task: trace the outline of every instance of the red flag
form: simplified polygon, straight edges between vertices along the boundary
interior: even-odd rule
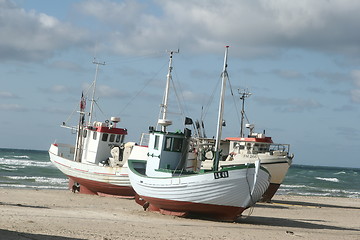
[[[84,112],[83,111],[85,110],[86,104],[86,100],[83,94],[82,92],[82,94],[80,104],[80,111]]]

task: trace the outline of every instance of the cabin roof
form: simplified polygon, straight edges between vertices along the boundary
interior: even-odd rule
[[[253,142],[258,142],[269,143],[273,143],[272,139],[270,138],[272,137],[265,137],[261,138],[253,137],[244,138],[236,137],[229,137],[225,139],[231,141],[236,141]]]
[[[118,134],[123,135],[127,135],[127,129],[123,128],[111,128],[102,126],[96,127],[92,126],[94,127],[88,127],[87,129],[89,130],[105,133]]]

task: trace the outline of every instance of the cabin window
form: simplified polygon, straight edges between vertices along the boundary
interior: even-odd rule
[[[102,136],[102,141],[107,141],[108,137],[108,134],[106,133],[105,132]]]
[[[180,138],[176,138],[168,137],[165,139],[165,143],[164,150],[167,151],[180,152],[182,148],[182,139]]]
[[[109,140],[109,142],[114,142],[115,138],[115,135],[113,134],[111,134]]]
[[[119,143],[121,139],[121,135],[116,135],[116,142]]]
[[[95,130],[93,133],[93,139],[96,140],[97,138],[97,132]]]
[[[164,150],[169,151],[171,151],[171,146],[172,138],[170,137],[166,137]]]
[[[86,138],[87,136],[87,130],[84,130],[83,133],[83,137]]]
[[[158,150],[159,148],[159,138],[161,138],[157,135],[155,135],[154,149]]]
[[[174,138],[173,141],[172,151],[179,152],[181,151],[182,145],[182,139],[176,138]]]

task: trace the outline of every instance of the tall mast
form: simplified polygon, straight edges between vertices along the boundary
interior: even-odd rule
[[[166,127],[172,124],[173,123],[169,120],[167,120],[167,114],[168,102],[169,94],[170,82],[172,78],[172,77],[171,73],[173,68],[172,66],[172,62],[173,54],[175,53],[179,53],[179,50],[175,51],[168,51],[169,53],[169,62],[167,78],[166,83],[165,91],[164,95],[163,102],[161,105],[162,114],[162,118],[157,122],[161,125],[161,131],[165,132],[166,131]]]
[[[93,91],[92,96],[90,109],[88,123],[89,127],[91,125],[92,119],[93,111],[95,100],[96,85],[97,77],[98,73],[99,65],[105,65],[105,62],[101,63],[100,62],[96,62],[94,58],[93,64],[96,64],[96,69],[95,76],[93,84]]]
[[[240,97],[240,98],[242,101],[241,119],[241,120],[240,137],[243,138],[244,136],[244,124],[245,110],[244,106],[245,102],[245,98],[250,97],[251,93],[246,89],[240,90],[239,88],[238,91],[241,96]]]
[[[216,172],[218,169],[218,165],[220,158],[220,144],[222,132],[223,118],[224,106],[224,102],[226,86],[226,79],[228,78],[227,67],[227,62],[228,50],[229,46],[226,46],[225,51],[224,64],[222,74],[222,83],[221,90],[219,107],[218,118],[217,132],[216,137],[215,150],[215,154],[214,165],[213,167]]]

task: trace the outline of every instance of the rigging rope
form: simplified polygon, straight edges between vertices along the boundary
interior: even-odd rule
[[[139,96],[150,83],[151,82],[152,82],[162,69],[165,67],[166,63],[159,69],[159,71],[154,74],[152,78],[150,78],[140,90],[140,91],[137,92],[125,105],[121,110],[119,114],[120,115],[124,112],[133,101]]]

